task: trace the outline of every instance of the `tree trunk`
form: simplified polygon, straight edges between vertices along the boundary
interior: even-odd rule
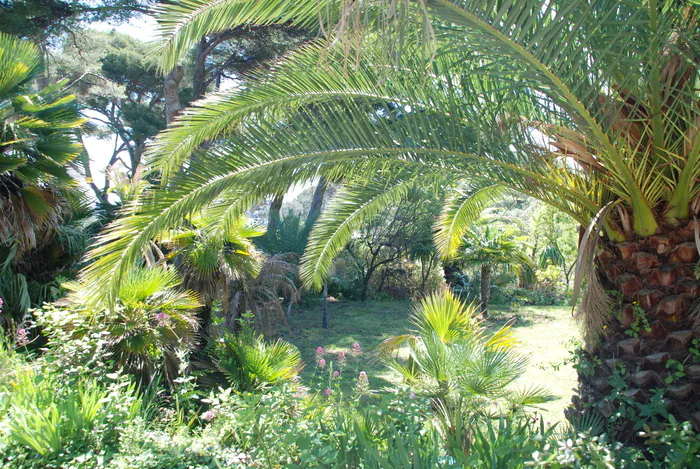
[[[452,285],[454,281],[454,274],[459,273],[460,271],[456,264],[446,260],[443,264],[443,275],[446,282],[448,286]]]
[[[361,294],[361,301],[364,302],[367,300],[367,295],[369,283],[371,276],[372,272],[368,272],[366,276],[363,278]]]
[[[488,318],[488,304],[490,296],[490,288],[492,268],[489,264],[485,264],[481,266],[480,281],[480,305],[481,313],[484,318]]]
[[[283,201],[283,195],[276,195],[271,202],[269,208],[267,230],[269,232],[279,227],[280,221],[281,219],[280,212]]]
[[[209,45],[207,41],[206,37],[202,37],[195,49],[194,71],[193,78],[193,96],[195,100],[203,98],[206,92],[206,58],[208,54],[207,51]]]
[[[386,278],[387,278],[388,274],[388,273],[387,269],[383,269],[382,272],[380,282],[376,290],[377,293],[379,293],[383,290]]]
[[[321,213],[322,206],[327,186],[327,181],[325,177],[321,177],[317,186],[314,192],[309,212],[305,223],[306,231],[309,232]]]
[[[326,330],[328,327],[328,318],[327,305],[328,287],[327,283],[324,283],[322,295],[322,327]]]
[[[587,329],[601,331],[595,341],[588,340],[587,360],[591,365],[580,369],[578,395],[573,398],[575,409],[569,412],[569,416],[575,418],[594,409],[607,419],[619,411],[650,403],[656,392],[663,391],[662,405],[680,421],[690,421],[700,430],[700,366],[697,362],[697,345],[692,342],[700,336],[698,309],[695,303],[700,293],[700,282],[695,278],[694,271],[698,255],[692,223],[686,227],[665,227],[661,234],[630,242],[617,243],[605,242],[597,260],[597,270],[603,289],[618,293],[613,303],[612,313],[593,314],[589,306],[584,314]],[[614,426],[621,440],[635,439],[639,428],[633,428],[633,422],[621,417]],[[583,306],[591,305],[591,298],[585,297]],[[634,414],[641,415],[637,407]]]
[[[177,66],[165,77],[164,88],[165,111],[166,115],[166,123],[170,124],[183,108],[179,98],[179,85],[184,76],[184,68],[181,66]]]

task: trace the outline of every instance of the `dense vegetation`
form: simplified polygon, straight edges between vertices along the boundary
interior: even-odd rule
[[[0,446],[0,462],[7,468],[434,467],[700,467],[700,340],[698,258],[700,253],[699,12],[696,2],[590,0],[359,2],[328,0],[182,0],[158,3],[132,0],[38,2],[0,2]],[[545,382],[522,383],[529,366],[513,325],[527,324],[522,306],[576,308],[583,340],[559,366],[574,366],[580,383],[566,414],[549,421],[537,414],[552,397]],[[350,337],[365,325],[337,319],[332,311],[349,304],[379,326],[393,320],[372,309],[378,300],[406,306],[398,325],[358,341]],[[354,343],[336,351],[310,341],[294,317],[301,312]],[[145,19],[155,19],[160,39],[155,46],[106,27]]]

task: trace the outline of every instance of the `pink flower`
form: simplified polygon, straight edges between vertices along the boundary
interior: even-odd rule
[[[318,360],[318,367],[322,369],[326,366],[326,362],[325,359],[321,358],[322,359]]]
[[[325,388],[327,389],[324,389],[323,393],[325,396],[329,396],[331,395],[333,391],[329,388]]]
[[[159,326],[163,327],[167,325],[169,323],[170,317],[170,316],[164,313],[158,313],[155,317],[156,320]]]
[[[322,348],[324,347],[318,346],[315,353],[315,360],[317,361],[321,360],[324,356],[325,354],[325,350]]]
[[[336,371],[333,372],[332,377],[335,379],[339,377],[340,376],[340,372],[336,370]]]
[[[213,410],[208,410],[201,415],[202,420],[209,422],[213,420],[217,415],[215,411]]]
[[[359,343],[360,342],[355,342],[352,347],[354,355],[358,355],[362,353],[362,348]]]
[[[4,303],[3,299],[1,297],[0,300],[0,307],[1,309]]]
[[[25,328],[21,328],[17,330],[16,337],[16,342],[18,346],[26,346],[29,342],[29,337],[28,333]]]

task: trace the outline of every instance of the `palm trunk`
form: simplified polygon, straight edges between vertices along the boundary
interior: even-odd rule
[[[490,296],[490,289],[492,268],[489,264],[485,264],[481,266],[480,285],[480,305],[482,316],[486,319],[488,316],[488,304]]]
[[[678,421],[690,421],[700,429],[700,364],[696,363],[698,346],[692,342],[699,336],[700,316],[695,302],[700,294],[700,282],[695,278],[694,269],[698,254],[691,225],[682,229],[667,227],[663,233],[632,242],[616,243],[607,242],[598,258],[597,269],[602,285],[606,290],[618,292],[620,303],[615,302],[612,314],[603,315],[599,318],[589,316],[586,323],[595,325],[597,320],[601,332],[596,344],[589,344],[589,366],[579,370],[579,395],[573,399],[578,415],[592,408],[596,409],[608,419],[619,410],[649,403],[657,391],[662,390],[667,411],[675,415]],[[632,422],[619,419],[615,427],[622,439],[634,438],[635,432]],[[621,376],[625,382],[621,389],[619,380],[613,380],[614,376]]]
[[[197,348],[202,351],[207,345],[209,341],[209,328],[211,323],[212,313],[212,306],[211,302],[207,301],[202,307],[199,312],[199,338],[200,340]]]

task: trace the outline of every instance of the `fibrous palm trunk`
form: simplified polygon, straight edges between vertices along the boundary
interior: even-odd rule
[[[689,420],[700,429],[700,364],[697,359],[697,343],[693,341],[700,336],[700,318],[696,301],[700,295],[700,281],[696,280],[695,270],[698,252],[694,239],[693,223],[684,227],[666,227],[653,236],[629,242],[618,243],[606,242],[597,259],[598,276],[605,290],[618,292],[619,304],[616,299],[611,313],[600,317],[600,333],[596,342],[589,344],[589,365],[579,368],[579,395],[573,398],[577,412],[586,412],[595,409],[606,418],[614,416],[621,406],[633,407],[637,404],[647,405],[658,391],[663,391],[662,405],[680,421]],[[636,437],[633,422],[621,420],[616,423],[621,437],[626,439]]]

